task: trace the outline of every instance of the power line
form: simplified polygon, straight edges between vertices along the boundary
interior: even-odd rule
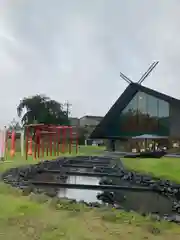
[[[70,108],[70,107],[73,105],[69,103],[71,102],[67,101],[62,105],[66,108],[66,113],[69,118]]]

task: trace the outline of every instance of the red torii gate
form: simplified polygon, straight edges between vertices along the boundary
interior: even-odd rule
[[[52,156],[52,152],[54,152],[54,156],[58,156],[60,152],[65,153],[66,148],[66,141],[68,136],[69,153],[72,153],[72,144],[75,139],[76,153],[78,152],[78,134],[77,127],[75,132],[72,131],[74,127],[70,126],[51,125],[50,123],[49,125],[43,124],[31,124],[25,126],[26,149],[26,160],[28,157],[28,152],[32,153],[32,136],[30,136],[30,132],[33,131],[34,143],[34,158],[36,159],[37,154],[39,159],[40,153],[41,151],[42,153],[42,157],[44,157],[45,149],[46,151],[46,156],[48,156],[48,151],[50,154],[50,156]],[[48,136],[48,142],[45,148],[44,144],[45,146],[42,136]],[[30,141],[30,147],[31,149],[29,149],[29,139]],[[62,142],[62,146],[60,150],[60,145]],[[53,147],[53,141],[54,143],[54,150]]]

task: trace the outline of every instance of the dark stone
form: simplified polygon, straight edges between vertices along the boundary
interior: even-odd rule
[[[56,190],[52,189],[51,190],[47,190],[46,193],[46,195],[52,198],[56,197],[57,195],[57,194]]]
[[[180,224],[180,215],[174,214],[176,215],[164,217],[164,220],[168,220],[167,221],[176,223]]]
[[[33,191],[32,187],[27,187],[22,190],[22,195],[25,196],[26,196],[30,195],[31,191],[32,193]]]
[[[50,161],[47,160],[34,165],[30,165],[16,168],[9,169],[1,175],[1,179],[6,183],[14,187],[21,189],[24,195],[29,195],[32,191],[35,193],[41,193],[45,192],[48,196],[53,197],[57,196],[58,189],[53,189],[49,190],[43,189],[39,189],[31,186],[28,181],[33,178],[38,174],[39,174],[45,169],[53,170],[57,169],[61,169],[61,173],[57,180],[65,181],[67,178],[66,174],[67,168],[62,167],[64,163],[68,163],[77,161],[91,165],[92,165],[92,161],[97,161],[97,164],[93,163],[95,172],[102,172],[119,174],[119,178],[128,182],[133,185],[145,186],[149,187],[149,191],[154,191],[167,197],[173,202],[173,210],[176,214],[168,218],[168,216],[163,216],[169,221],[179,222],[180,205],[179,201],[180,197],[180,185],[174,183],[167,180],[161,180],[157,178],[154,178],[148,175],[140,174],[133,171],[128,171],[124,169],[122,164],[120,160],[115,158],[109,157],[103,157],[95,156],[91,157],[87,156],[79,156],[74,158],[73,157],[67,158],[57,158],[56,160]],[[114,193],[108,192],[103,192],[97,196],[97,199],[107,203],[116,207],[121,209],[123,208],[119,205],[116,206],[114,197]],[[107,178],[102,178],[100,184],[116,184],[111,179]],[[95,207],[99,207],[101,203],[86,203],[83,201],[79,202],[88,205],[86,206]],[[104,161],[104,167],[97,166],[102,162]],[[71,199],[69,203],[74,203],[77,201]],[[126,200],[126,196],[122,196],[122,201]],[[108,164],[112,166],[112,168],[106,168]],[[154,214],[158,216],[158,213]]]
[[[69,203],[73,204],[78,202],[74,199],[70,199],[69,202]]]
[[[99,182],[99,185],[112,185],[112,180],[106,177],[104,177],[102,178],[101,179]]]

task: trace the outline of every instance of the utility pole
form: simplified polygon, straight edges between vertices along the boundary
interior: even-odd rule
[[[70,108],[70,107],[73,105],[68,102],[70,101],[66,101],[63,105],[64,105],[66,109],[66,113],[69,118]]]

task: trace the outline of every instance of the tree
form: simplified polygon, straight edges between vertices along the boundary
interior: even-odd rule
[[[68,117],[66,111],[64,111],[63,106],[63,105],[54,100],[53,100],[48,97],[44,95],[37,95],[30,97],[26,97],[21,100],[20,103],[17,108],[17,112],[19,117],[22,117],[21,121],[23,125],[37,123],[51,124],[58,125],[68,125],[69,122]],[[24,109],[25,111],[24,116],[23,113]]]
[[[80,145],[86,144],[85,143],[85,141],[87,137],[86,137],[88,133],[87,129],[83,127],[79,127],[78,130],[78,137],[79,141],[78,139]]]

